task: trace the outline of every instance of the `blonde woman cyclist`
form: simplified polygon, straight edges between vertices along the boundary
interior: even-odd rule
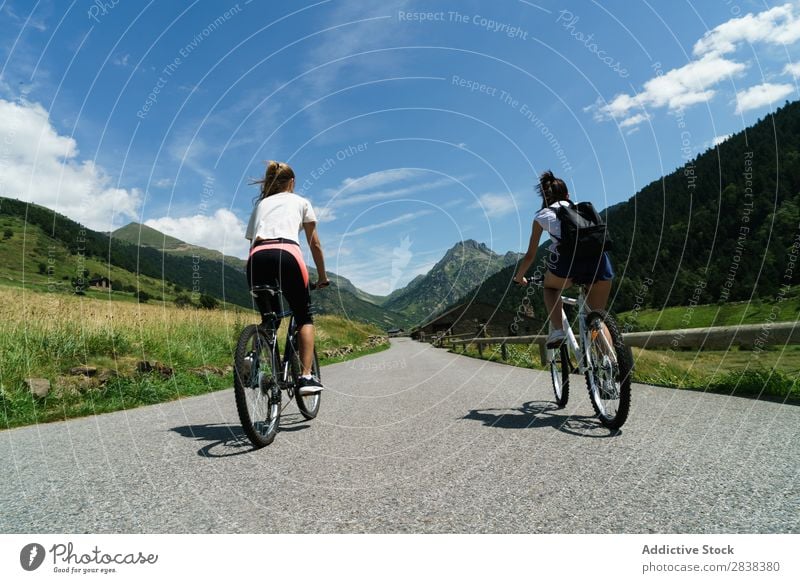
[[[565,253],[559,254],[559,241],[561,234],[560,221],[557,215],[558,206],[569,205],[569,193],[565,182],[548,170],[541,175],[537,189],[542,199],[542,207],[537,213],[534,219],[528,250],[519,265],[513,281],[520,285],[527,285],[525,274],[533,263],[542,233],[546,230],[551,240],[547,262],[547,270],[543,283],[544,302],[549,314],[551,330],[546,341],[547,348],[556,348],[562,344],[566,336],[561,320],[562,308],[561,296],[564,290],[575,284],[584,284],[587,289],[586,302],[591,310],[604,310],[609,298],[614,271],[606,251],[598,259],[582,260]]]
[[[318,274],[317,288],[326,287],[329,283],[325,268],[323,252],[316,228],[317,219],[309,201],[293,192],[295,185],[295,173],[288,164],[270,161],[263,179],[252,183],[260,185],[260,194],[250,218],[245,237],[252,243],[246,269],[249,286],[270,285],[279,287],[291,308],[297,323],[302,374],[298,391],[300,395],[310,395],[324,390],[320,380],[312,375],[315,330],[310,309],[310,297],[309,274],[303,259],[299,241],[299,231],[304,230]],[[263,311],[279,311],[279,307],[275,304],[269,309],[265,306],[258,306]]]

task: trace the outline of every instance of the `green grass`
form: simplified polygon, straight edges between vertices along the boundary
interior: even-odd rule
[[[0,427],[12,427],[128,408],[199,394],[232,386],[231,373],[200,375],[195,369],[211,366],[221,370],[231,365],[236,341],[241,330],[255,319],[251,312],[242,310],[213,310],[179,309],[169,305],[145,305],[84,297],[27,291],[24,295],[13,289],[0,287]],[[349,359],[388,347],[368,345],[368,336],[382,336],[380,329],[334,316],[317,316],[317,352],[348,346],[353,352],[343,357],[322,360],[322,365]],[[88,364],[115,376],[103,384],[68,374],[70,368]],[[159,361],[174,370],[174,377],[164,379],[157,373],[139,374],[136,370],[137,361]],[[51,382],[51,394],[40,400],[33,397],[23,383],[25,378],[45,378]],[[64,386],[80,388],[76,391],[62,390]]]
[[[800,346],[791,346],[784,348],[759,352],[746,350],[686,352],[633,349],[635,365],[633,378],[635,382],[674,388],[727,394],[752,398],[766,399],[796,404],[800,404]],[[468,347],[465,356],[528,368],[543,370],[537,346],[508,345],[507,350],[507,359],[503,360],[498,346],[484,347],[482,358],[475,347]],[[456,353],[463,354],[459,348]]]
[[[708,304],[689,307],[683,306],[666,308],[662,310],[652,309],[645,309],[638,312],[625,312],[618,315],[618,321],[630,331],[668,330],[690,328],[755,324],[762,324],[768,321],[796,321],[800,316],[800,286],[793,286],[781,302],[757,300],[749,302],[733,302],[722,304]]]

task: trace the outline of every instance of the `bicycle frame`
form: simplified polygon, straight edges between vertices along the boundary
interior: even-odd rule
[[[562,328],[566,334],[566,342],[569,350],[576,359],[579,374],[584,374],[591,368],[591,356],[587,349],[588,345],[588,338],[586,326],[586,301],[583,287],[581,285],[578,298],[573,298],[561,296],[562,304],[578,306],[578,318],[580,343],[576,337],[571,325],[562,306],[561,317],[562,315]]]
[[[562,304],[571,305],[577,305],[578,309],[578,318],[580,342],[578,341],[567,318],[565,311],[562,306],[562,329],[565,330],[566,337],[565,341],[569,350],[576,359],[579,373],[584,374],[593,367],[592,356],[588,349],[589,344],[588,340],[588,331],[586,325],[586,316],[588,313],[585,295],[583,286],[581,285],[578,298],[573,298],[561,296]],[[605,334],[601,334],[603,339],[609,352],[613,350],[606,338]]]

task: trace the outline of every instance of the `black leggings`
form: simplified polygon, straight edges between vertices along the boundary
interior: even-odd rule
[[[298,328],[306,324],[312,324],[311,306],[307,272],[298,248],[297,252],[291,252],[286,249],[286,244],[273,244],[268,243],[257,247],[248,260],[246,270],[249,287],[265,285],[280,287],[294,315]],[[282,310],[277,296],[271,296],[270,302],[265,301],[266,294],[260,294],[256,299],[262,315],[270,311],[278,313]]]

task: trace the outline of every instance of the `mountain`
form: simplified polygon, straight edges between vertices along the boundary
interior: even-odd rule
[[[800,270],[796,267],[800,238],[800,102],[794,102],[686,163],[680,168],[643,188],[627,201],[616,204],[603,211],[615,246],[611,256],[617,276],[612,292],[613,310],[620,312],[636,308],[717,303],[758,298],[779,304],[786,287],[800,283]],[[514,311],[522,307],[525,292],[513,285],[514,267],[509,267],[490,276],[464,294],[462,299],[478,299]],[[539,289],[527,297],[538,317],[545,314]],[[534,265],[541,265],[543,246]]]
[[[136,245],[149,247],[176,255],[190,257],[195,256],[222,262],[244,272],[246,263],[243,259],[228,255],[224,255],[218,251],[191,244],[165,234],[151,227],[133,222],[112,232],[111,237]]]
[[[151,297],[170,301],[181,293],[207,294],[227,302],[250,308],[252,303],[244,272],[244,262],[212,250],[190,245],[145,226],[133,224],[109,234],[93,231],[47,208],[13,199],[0,197],[0,227],[3,232],[0,242],[0,277],[15,285],[31,285],[66,293],[73,289],[71,281],[77,277],[105,276],[111,279],[115,297],[133,299],[137,290],[146,291]],[[344,315],[352,319],[376,324],[384,328],[408,327],[409,318],[378,306],[362,298],[371,296],[359,290],[347,279],[331,274],[332,287],[314,293],[312,297],[317,313]],[[143,241],[141,245],[130,242],[134,238]]]
[[[481,281],[506,266],[516,263],[518,255],[510,252],[504,255],[499,255],[482,243],[470,239],[458,243],[446,252],[444,256],[427,274],[418,276],[403,288],[394,291],[383,302],[382,306],[392,311],[406,314],[414,323],[419,323],[457,298],[473,287],[476,281]]]
[[[626,275],[618,287],[617,310],[631,309],[648,283],[643,304],[655,307],[745,300],[752,297],[775,298],[783,286],[800,283],[800,270],[793,268],[792,249],[796,255],[800,232],[800,101],[785,106],[692,160],[663,178],[646,186],[626,202],[607,209],[607,220],[616,245],[612,255],[617,273]]]

